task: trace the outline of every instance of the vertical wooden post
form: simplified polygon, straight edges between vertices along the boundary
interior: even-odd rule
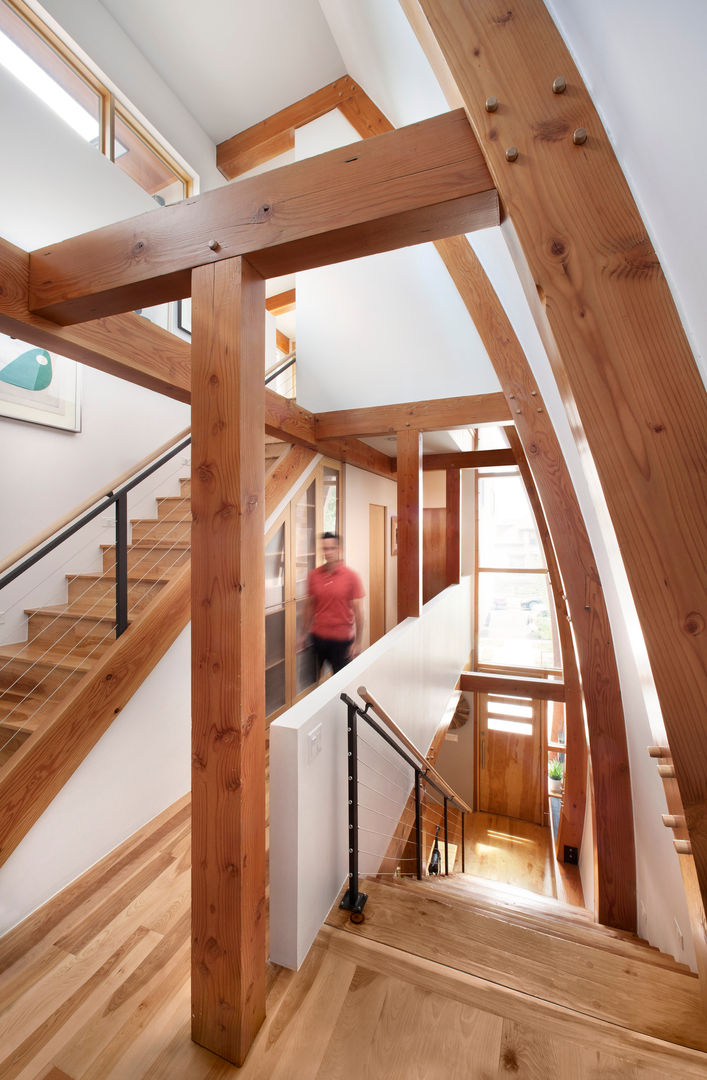
[[[447,469],[446,474],[446,585],[459,584],[461,575],[461,469]]]
[[[195,269],[192,276],[192,748],[192,1038],[236,1065],[241,1065],[265,1015],[266,912],[265,901],[264,548],[264,281],[246,260],[235,258]]]
[[[405,429],[397,433],[398,538],[398,623],[409,616],[417,617],[421,614],[422,600],[422,437],[419,431],[412,429]]]

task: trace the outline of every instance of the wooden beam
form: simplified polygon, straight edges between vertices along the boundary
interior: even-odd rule
[[[190,295],[192,268],[237,256],[246,256],[262,276],[268,277],[355,258],[499,223],[498,200],[481,153],[462,110],[458,110],[239,182],[33,252],[30,257],[30,309],[65,325]]]
[[[192,1038],[234,1064],[241,1065],[265,1016],[266,917],[265,880],[265,724],[264,555],[263,540],[265,503],[263,446],[264,408],[264,280],[245,260],[234,259],[194,271],[192,317],[192,659]]]
[[[266,298],[266,310],[275,316],[290,312],[296,308],[296,289],[294,288]]]
[[[267,476],[265,516],[266,520],[280,504],[288,492],[292,491],[297,481],[307,467],[315,457],[315,451],[300,445],[292,445]]]
[[[422,436],[420,431],[408,428],[397,432],[397,457],[398,463],[397,486],[398,536],[397,598],[399,622],[410,616],[417,617],[421,614],[422,602]]]
[[[511,414],[502,392],[481,395],[403,403],[393,405],[334,411],[315,414],[315,430],[319,439],[325,439],[349,436],[368,437],[397,433],[410,427],[420,431],[434,431],[468,427],[482,423],[505,423],[510,420]]]
[[[294,147],[294,133],[295,129],[328,113],[355,94],[358,88],[356,83],[348,76],[344,76],[247,129],[218,144],[216,160],[217,166],[224,176],[230,180]]]
[[[276,329],[276,348],[286,356],[287,356],[293,351],[292,346],[292,340],[278,329]]]
[[[461,475],[459,469],[448,469],[446,473],[446,585],[452,585],[459,584],[461,577]]]
[[[424,454],[422,465],[424,471],[455,470],[469,468],[492,468],[517,465],[515,455],[511,449],[498,449],[494,450],[468,451],[433,454]]]
[[[464,692],[477,692],[529,698],[534,700],[565,701],[565,683],[520,676],[510,676],[477,672],[462,672],[459,681],[459,688]]]
[[[190,400],[190,347],[188,343],[132,312],[73,327],[62,327],[29,311],[28,302],[29,274],[29,254],[0,237],[0,332],[25,341],[184,402]]]
[[[121,711],[134,693],[190,621],[190,568],[186,567],[174,576],[135,623],[124,632],[111,649],[80,682],[52,716],[12,756],[0,773],[0,866],[8,858]]]
[[[454,0],[422,0],[421,5],[483,145],[507,212],[506,235],[580,447],[590,449],[640,621],[686,815],[703,903],[707,904],[707,727],[700,722],[707,696],[705,613],[696,598],[706,596],[704,541],[707,530],[707,503],[704,498],[704,433],[707,428],[707,395],[657,257],[587,89],[544,4],[528,0],[508,17],[507,6],[491,0],[470,5]],[[503,84],[504,109],[486,114],[483,102]],[[561,72],[569,85],[566,94],[548,93],[550,72]],[[512,141],[520,148],[519,160],[509,165],[503,150]],[[573,131],[581,125],[589,134],[584,145],[573,145]],[[486,58],[483,66],[468,60],[475,50]]]

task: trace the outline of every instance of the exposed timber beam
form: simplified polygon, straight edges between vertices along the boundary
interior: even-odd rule
[[[451,468],[446,471],[445,525],[446,529],[445,560],[446,582],[447,586],[459,584],[461,577],[461,474],[459,468]]]
[[[422,466],[424,471],[449,470],[477,468],[491,468],[516,465],[516,458],[512,449],[501,449],[491,450],[463,451],[455,452],[423,455]]]
[[[190,344],[132,312],[72,327],[63,327],[30,312],[28,304],[29,270],[29,254],[0,237],[0,332],[7,334],[155,391],[184,402],[190,401]]]
[[[462,672],[459,679],[459,688],[464,692],[478,692],[530,698],[534,700],[545,700],[561,702],[565,700],[565,688],[563,683],[520,676],[508,676],[489,673],[469,672]]]
[[[192,330],[193,381],[191,494],[193,513],[192,544],[192,1038],[199,1044],[240,1066],[265,1016],[266,927],[265,834],[265,705],[264,550],[265,492],[263,446],[264,404],[264,280],[244,259],[234,259],[198,269],[194,272]]]
[[[429,57],[434,67],[441,59],[458,88],[497,183],[506,214],[504,230],[580,446],[591,451],[641,625],[683,804],[703,903],[707,908],[707,726],[700,722],[707,696],[707,613],[699,598],[706,597],[704,538],[707,533],[707,507],[704,490],[707,395],[655,251],[587,89],[549,13],[540,0],[528,0],[511,11],[497,0],[421,0],[422,44],[429,33],[437,40]],[[486,114],[483,101],[503,84],[504,110]],[[567,81],[566,94],[548,93],[548,82],[560,71]],[[509,167],[503,149],[512,142],[519,147],[519,160]],[[574,146],[572,134],[580,125],[589,133],[585,143]],[[469,58],[483,55],[483,64]]]
[[[334,411],[315,414],[315,430],[319,440],[348,436],[365,437],[393,434],[411,427],[419,431],[435,431],[465,428],[484,423],[508,423],[512,414],[501,392],[481,395],[404,403],[393,405]]]
[[[30,257],[30,308],[64,326],[190,295],[192,268],[243,255],[263,277],[272,277],[487,227],[499,222],[498,199],[483,158],[462,109],[388,133],[239,182],[33,252]]]
[[[289,355],[292,351],[292,340],[278,329],[276,329],[276,346],[279,351],[285,354],[285,356]]]
[[[267,311],[275,316],[291,312],[296,308],[296,289],[293,288],[266,298],[265,306]]]

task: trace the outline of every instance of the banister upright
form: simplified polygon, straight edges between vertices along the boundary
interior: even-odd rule
[[[348,747],[348,819],[349,888],[340,903],[340,908],[349,911],[353,921],[357,917],[361,917],[368,895],[358,892],[358,762],[357,739],[357,706],[345,695],[341,695],[347,704],[348,716],[347,743]]]

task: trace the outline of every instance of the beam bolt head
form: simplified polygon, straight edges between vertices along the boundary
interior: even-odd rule
[[[588,135],[586,129],[580,127],[575,130],[572,137],[574,145],[583,145],[587,141]]]
[[[511,146],[506,149],[505,154],[506,160],[509,162],[515,162],[519,156],[519,152],[517,146]]]
[[[491,96],[486,99],[485,104],[485,108],[488,113],[492,113],[498,110],[498,102],[497,97]]]
[[[213,239],[208,242],[208,246],[213,252],[220,250],[220,243],[216,240]]]
[[[561,94],[565,92],[567,86],[566,79],[562,76],[558,76],[553,82],[552,86],[552,90],[554,94]]]

